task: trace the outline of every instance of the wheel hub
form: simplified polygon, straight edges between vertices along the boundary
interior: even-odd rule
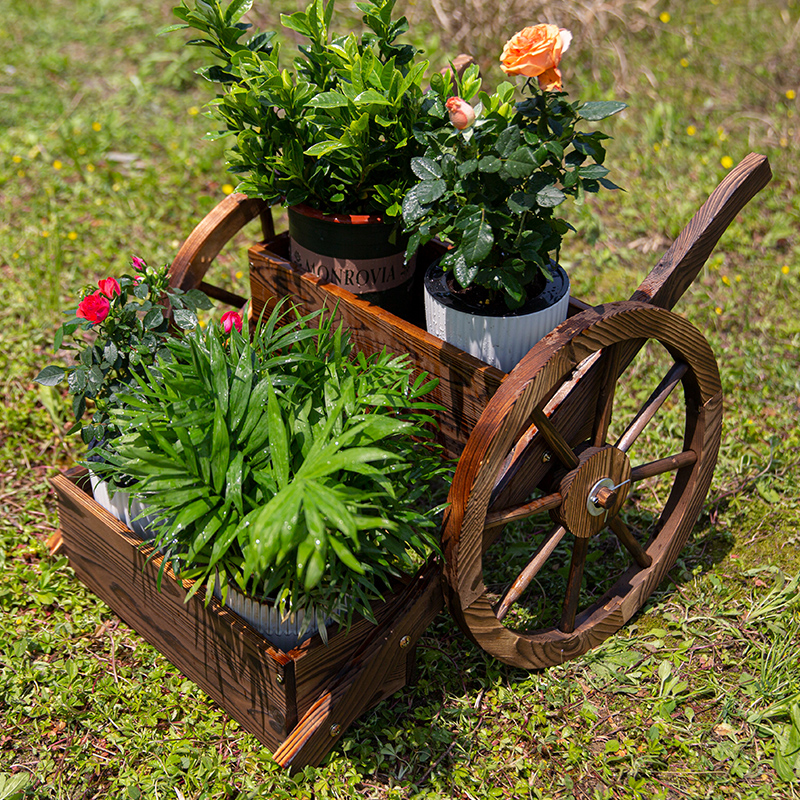
[[[579,538],[589,538],[602,530],[610,519],[618,514],[627,497],[630,485],[631,467],[627,454],[610,445],[602,447],[589,447],[579,455],[580,464],[561,479],[559,490],[563,499],[560,507],[552,512],[554,518]]]

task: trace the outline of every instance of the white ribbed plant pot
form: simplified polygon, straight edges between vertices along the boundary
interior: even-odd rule
[[[425,277],[425,300],[426,322],[428,332],[503,371],[510,372],[536,343],[566,319],[569,300],[569,278],[561,267],[557,267],[553,278],[536,298],[531,298],[521,312],[502,316],[490,316],[476,313],[451,294],[447,287],[445,274],[435,264],[429,267]]]
[[[129,505],[130,497],[129,493],[122,491],[117,491],[111,495],[109,484],[90,470],[89,475],[93,496],[96,502],[118,520],[130,528],[130,516]]]
[[[108,483],[90,470],[89,476],[93,494],[95,501],[132,531],[145,540],[154,540],[157,531],[154,524],[155,516],[151,514],[139,517],[147,509],[140,499],[131,496],[129,492],[118,490],[112,496]]]
[[[305,611],[299,610],[282,616],[277,606],[269,601],[258,601],[239,591],[229,581],[225,606],[232,610],[266,638],[269,642],[283,651],[288,652],[316,634],[318,630],[316,616],[312,613],[310,624],[303,634],[300,634],[305,620]],[[218,598],[222,598],[218,579],[213,594]]]
[[[137,497],[131,497],[129,503],[129,514],[130,520],[129,525],[130,529],[145,540],[151,540],[155,538],[158,532],[158,526],[156,522],[157,515],[153,513],[146,513],[149,506]]]

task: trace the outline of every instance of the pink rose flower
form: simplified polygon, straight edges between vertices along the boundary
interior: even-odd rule
[[[98,282],[99,289],[102,294],[109,298],[112,298],[121,294],[120,287],[117,281],[113,277],[109,277]]]
[[[474,123],[475,119],[475,112],[471,105],[459,97],[453,96],[446,101],[446,107],[449,113],[450,121],[453,126],[459,130],[464,130]]]
[[[142,259],[136,256],[132,256],[132,264],[135,269],[139,271],[143,271],[146,267],[146,262]]]
[[[225,332],[229,333],[234,326],[239,333],[241,333],[243,324],[241,315],[234,311],[227,311],[221,318],[220,322]]]
[[[76,314],[94,324],[103,322],[109,314],[110,306],[109,300],[99,291],[87,296],[79,305]]]

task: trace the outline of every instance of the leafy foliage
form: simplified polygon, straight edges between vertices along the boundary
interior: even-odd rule
[[[135,491],[163,521],[156,543],[169,551],[181,576],[198,579],[193,590],[205,586],[210,599],[218,571],[224,594],[229,578],[253,596],[271,598],[293,609],[312,607],[319,617],[350,618],[355,610],[371,618],[370,604],[401,572],[408,572],[437,548],[435,510],[425,505],[432,480],[447,470],[436,447],[429,443],[432,406],[421,399],[435,384],[423,375],[414,379],[408,359],[384,353],[371,358],[352,351],[346,333],[318,313],[279,323],[286,310],[279,305],[251,339],[232,329],[227,337],[214,327],[192,330],[182,339],[167,340],[171,358],[144,372],[134,393],[122,396],[123,407],[110,413],[123,433],[99,474],[136,479]]]
[[[76,421],[72,431],[80,429],[84,443],[107,442],[119,433],[113,424],[109,424],[109,410],[117,405],[136,375],[155,363],[158,357],[168,355],[165,345],[169,324],[166,309],[173,308],[175,324],[184,329],[197,325],[196,309],[211,307],[207,296],[198,290],[168,289],[168,268],[150,268],[141,259],[135,258],[141,265],[141,273],[135,276],[127,275],[99,282],[100,287],[109,282],[116,288],[102,295],[106,304],[103,318],[93,320],[82,316],[81,306],[68,312],[68,319],[55,333],[54,349],[74,350],[73,364],[66,366],[50,365],[41,370],[35,380],[44,386],[54,386],[66,380],[72,397],[72,411]],[[95,407],[89,424],[80,425],[87,410],[87,399]],[[98,293],[93,285],[82,288],[81,295],[83,299]],[[64,344],[64,337],[72,338],[72,342]]]
[[[184,0],[174,13],[186,23],[172,28],[193,27],[209,36],[188,43],[209,48],[222,63],[201,71],[206,78],[221,85],[222,95],[210,104],[213,113],[236,140],[228,154],[229,170],[243,177],[238,190],[273,202],[284,201],[288,206],[306,202],[323,211],[379,212],[391,217],[400,215],[402,198],[414,179],[409,160],[422,151],[412,132],[422,113],[422,79],[428,62],[413,62],[418,51],[409,45],[395,44],[397,37],[408,29],[405,18],[391,19],[396,0],[369,0],[357,4],[370,31],[361,35],[336,36],[331,30],[334,1],[314,0],[305,11],[281,16],[282,25],[310,40],[294,61],[295,74],[280,67],[280,48],[272,43],[274,32],[257,34],[244,43],[237,41],[250,26],[237,21],[251,7],[251,1],[233,0],[223,12],[218,3],[197,2],[193,8]]]
[[[549,280],[551,255],[558,256],[562,238],[571,226],[553,212],[569,195],[582,204],[584,193],[617,188],[606,176],[604,140],[609,138],[600,131],[582,132],[575,129],[581,119],[597,121],[626,108],[619,102],[568,103],[564,92],[542,91],[531,79],[525,83],[530,97],[513,105],[514,85],[504,81],[492,95],[482,92],[477,66],[472,65],[454,87],[452,73],[434,76],[431,82],[430,113],[445,115],[445,101],[455,90],[466,101],[479,97],[474,124],[462,131],[452,126],[433,126],[416,134],[425,147],[425,155],[413,158],[412,165],[418,180],[403,200],[403,215],[407,230],[413,232],[408,245],[408,256],[433,237],[441,237],[454,245],[440,261],[442,269],[452,271],[461,287],[482,286],[490,295],[501,295],[510,310],[521,307],[540,275]]]

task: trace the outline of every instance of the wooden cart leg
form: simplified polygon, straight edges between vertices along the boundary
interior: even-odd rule
[[[438,566],[432,565],[418,576],[406,602],[400,606],[390,623],[383,625],[377,636],[353,656],[352,660],[324,690],[273,756],[278,763],[295,771],[308,764],[317,765],[336,743],[349,725],[369,708],[404,685],[406,681],[408,663],[419,637],[442,608],[443,604]]]

